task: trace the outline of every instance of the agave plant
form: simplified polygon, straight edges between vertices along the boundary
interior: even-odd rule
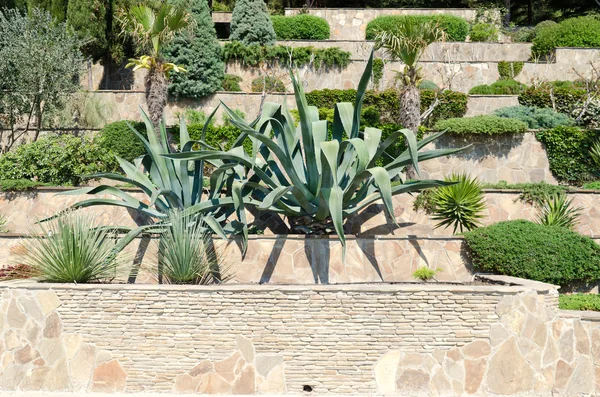
[[[233,200],[241,206],[254,206],[259,209],[279,213],[288,219],[292,232],[310,234],[336,233],[344,245],[345,241],[343,226],[345,220],[381,199],[386,214],[394,224],[392,196],[431,187],[447,185],[454,183],[434,180],[401,181],[400,175],[405,166],[412,165],[419,172],[419,162],[457,152],[463,149],[450,149],[419,152],[424,146],[438,138],[441,134],[436,134],[418,142],[414,133],[409,130],[398,130],[382,142],[382,130],[367,127],[362,133],[359,124],[363,99],[372,71],[373,57],[372,53],[360,81],[354,106],[350,103],[338,103],[335,108],[332,134],[328,136],[327,120],[319,120],[318,109],[308,105],[301,85],[295,75],[291,74],[299,117],[298,127],[285,104],[265,103],[260,119],[248,124],[233,111],[223,104],[232,124],[239,128],[242,132],[230,151],[210,150],[170,154],[165,157],[182,161],[221,160],[227,168],[242,164],[248,173],[233,175],[232,188]],[[384,167],[375,165],[378,158],[387,154],[385,150],[403,134],[408,148]],[[240,145],[247,136],[252,140],[252,152],[249,156]],[[397,177],[401,183],[392,187],[391,181]]]
[[[114,249],[116,242],[114,230],[96,227],[94,218],[88,214],[74,213],[67,213],[54,219],[48,224],[40,224],[41,234],[36,235],[32,240],[26,240],[23,262],[29,269],[29,275],[39,277],[41,281],[72,283],[85,283],[109,280],[115,277],[117,269],[124,261],[124,257],[114,254]]]
[[[125,175],[114,173],[103,173],[92,175],[97,178],[104,178],[138,187],[147,197],[143,199],[138,199],[118,187],[105,185],[84,188],[60,193],[67,195],[111,195],[116,198],[92,198],[75,203],[69,210],[95,206],[111,205],[136,210],[153,220],[149,224],[134,228],[119,227],[129,232],[120,242],[116,249],[120,250],[142,232],[161,232],[169,223],[169,214],[175,210],[201,217],[204,225],[213,232],[224,238],[229,234],[247,229],[244,212],[231,195],[231,185],[228,181],[228,173],[232,172],[233,166],[224,166],[213,173],[210,179],[211,190],[204,194],[203,186],[204,180],[203,171],[204,163],[201,159],[188,163],[175,161],[165,156],[173,151],[168,143],[166,130],[163,122],[160,123],[160,137],[154,133],[153,125],[148,116],[142,110],[142,116],[147,128],[147,138],[129,126],[146,149],[146,154],[136,159],[131,163],[117,156],[118,161]],[[194,148],[203,145],[206,130],[216,112],[216,108],[206,121],[201,137],[202,141],[192,141],[189,136],[184,119],[180,125],[180,154],[188,154],[197,152]],[[236,209],[240,221],[235,220],[227,221]],[[222,162],[215,163],[220,166]]]
[[[567,198],[566,194],[555,194],[547,196],[543,203],[539,206],[538,223],[548,226],[558,226],[570,229],[572,229],[578,224],[582,209],[581,207],[573,208],[572,201]]]
[[[472,230],[481,225],[479,221],[483,216],[483,212],[486,207],[481,185],[476,178],[471,178],[465,173],[461,174],[454,174],[444,179],[449,182],[455,182],[455,184],[441,187],[434,189],[431,199],[432,204],[433,219],[441,221],[435,226],[436,228],[453,226],[453,234],[459,229],[461,233],[465,230]]]

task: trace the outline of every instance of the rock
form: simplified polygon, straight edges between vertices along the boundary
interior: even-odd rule
[[[593,330],[592,335],[592,352],[593,360],[595,365],[600,365],[600,329],[597,328]]]
[[[45,367],[38,367],[30,371],[24,379],[20,387],[21,390],[28,391],[38,391],[42,389],[45,379],[50,369],[51,368]]]
[[[505,328],[515,334],[519,335],[522,331],[525,320],[525,316],[519,311],[513,311],[501,317],[501,321]]]
[[[24,327],[27,320],[27,318],[22,312],[19,308],[17,304],[15,299],[12,299],[8,307],[6,315],[6,320],[9,327],[13,328],[20,329]]]
[[[9,330],[4,336],[5,346],[7,350],[14,350],[14,349],[22,347],[24,344],[21,339],[20,336],[19,332],[18,332],[14,330]]]
[[[396,380],[397,392],[400,394],[406,393],[423,392],[427,392],[429,388],[428,386],[429,380],[429,374],[428,374],[421,370],[413,369],[405,369],[400,373],[399,373]]]
[[[70,360],[75,357],[82,343],[82,338],[81,334],[66,334],[62,336],[67,360]]]
[[[202,382],[198,388],[198,392],[204,394],[229,394],[231,391],[231,385],[224,379],[216,373],[211,373],[203,376],[202,378]]]
[[[254,394],[256,390],[255,383],[255,368],[251,365],[246,365],[241,372],[239,377],[233,386],[232,394],[238,394],[247,395]]]
[[[486,378],[487,382],[487,389],[493,393],[504,395],[522,393],[530,391],[533,386],[533,370],[529,364],[521,354],[517,346],[515,339],[511,338],[501,345],[497,352],[493,355],[489,362],[489,370]]]
[[[241,358],[241,353],[237,352],[230,357],[224,360],[215,363],[214,366],[216,372],[224,379],[229,382],[233,382],[236,376],[234,371],[238,362]]]
[[[260,393],[269,394],[282,394],[286,392],[284,365],[279,365],[271,370],[266,378],[259,387],[258,390]]]
[[[511,336],[502,324],[497,323],[491,325],[490,330],[490,341],[492,346],[494,347],[498,346]]]
[[[189,375],[193,377],[199,376],[207,373],[214,372],[214,368],[212,362],[207,360],[201,362],[197,365],[191,370],[189,371]]]
[[[283,357],[279,355],[256,355],[256,369],[257,373],[266,378],[271,370],[277,366],[283,365]]]
[[[588,333],[582,324],[580,320],[576,320],[574,323],[574,331],[576,346],[575,346],[578,353],[583,354],[589,355],[591,347],[590,341]]]
[[[593,366],[589,358],[580,356],[576,363],[575,369],[567,386],[565,394],[571,396],[588,395],[594,392],[594,380],[592,375],[594,372]]]
[[[489,342],[484,340],[476,340],[466,345],[462,349],[463,353],[466,357],[475,359],[487,356],[491,353],[491,348]]]
[[[41,329],[38,324],[34,321],[30,319],[26,322],[24,333],[27,339],[32,345],[36,345],[39,341],[41,334]]]
[[[64,391],[68,389],[69,385],[69,374],[66,360],[62,358],[55,363],[48,372],[44,380],[43,386],[43,390],[50,391]]]
[[[46,319],[45,326],[43,332],[43,337],[51,339],[58,338],[61,333],[61,323],[59,318],[56,313],[51,313]]]
[[[10,366],[6,368],[0,374],[0,390],[17,390],[19,387],[25,376],[27,371],[27,367],[23,366]]]
[[[30,362],[34,360],[39,357],[39,353],[33,349],[32,349],[30,345],[27,345],[22,348],[16,351],[14,355],[14,359],[17,364],[25,364]]]
[[[101,364],[94,370],[92,384],[92,392],[98,392],[111,393],[123,391],[125,387],[127,375],[117,360],[111,360],[111,361]]]
[[[58,360],[65,357],[64,349],[61,343],[57,343],[57,341],[52,339],[42,339],[39,343],[37,347],[38,350],[43,359],[50,365],[54,364]]]
[[[554,391],[561,392],[566,386],[573,372],[573,368],[569,364],[562,360],[560,360],[556,366],[555,378],[554,383]]]
[[[239,334],[236,338],[236,344],[237,348],[241,353],[244,359],[248,363],[254,363],[254,358],[255,352],[254,347],[251,341],[247,338]]]
[[[452,386],[449,379],[446,377],[441,368],[437,368],[434,372],[430,384],[430,388],[432,392],[436,395],[451,395],[453,391]]]
[[[43,319],[44,315],[33,298],[28,298],[22,297],[19,301],[19,303],[23,309],[26,316],[34,319],[35,320],[39,320]]]
[[[184,375],[179,375],[175,378],[174,393],[190,394],[195,393],[200,383],[200,380],[191,376],[188,374],[182,374]]]
[[[486,369],[486,362],[485,357],[477,360],[465,360],[465,391],[469,394],[475,394],[478,390],[481,385]]]
[[[83,344],[79,350],[78,354],[69,363],[72,385],[74,390],[79,390],[83,391],[87,390],[91,379],[95,361],[96,349],[94,345],[90,344]]]
[[[564,333],[561,337],[558,342],[559,352],[560,352],[560,356],[564,361],[569,362],[573,361],[574,355],[574,332],[572,328]]]
[[[375,365],[374,370],[375,378],[378,392],[382,394],[391,394],[395,393],[396,385],[396,375],[401,354],[400,351],[390,351],[382,356]]]
[[[42,312],[44,316],[49,314],[59,307],[60,307],[61,303],[56,293],[52,290],[45,291],[41,291],[37,293],[37,299]]]

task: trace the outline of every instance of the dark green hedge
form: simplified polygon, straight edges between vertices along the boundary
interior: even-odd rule
[[[579,293],[577,294],[568,294],[570,295],[562,294],[559,295],[559,308],[563,310],[575,310],[596,311],[600,311],[600,295],[596,294],[585,294]]]
[[[526,90],[527,86],[521,83],[514,80],[508,79],[502,79],[504,80],[499,80],[490,85],[479,85],[472,88],[469,92],[470,95],[515,95],[520,93]]]
[[[594,175],[600,172],[594,164],[589,155],[589,150],[591,146],[600,136],[600,131],[587,131],[577,127],[560,126],[553,129],[544,131],[540,131],[536,133],[537,139],[545,145],[551,171],[559,181],[574,184],[580,184],[585,181],[592,179]]]
[[[600,20],[595,16],[584,16],[582,17],[570,18],[563,21],[558,24],[549,24],[536,30],[536,34],[533,40],[532,53],[532,57],[543,57],[549,54],[557,47],[572,47],[595,48],[600,47]]]
[[[383,31],[395,32],[399,21],[409,18],[426,21],[433,21],[439,24],[440,28],[447,34],[447,41],[465,41],[470,29],[469,25],[464,18],[445,14],[438,15],[428,15],[410,16],[394,15],[380,16],[369,22],[366,28],[366,40],[374,40],[378,32]]]
[[[573,110],[584,100],[587,94],[585,90],[577,87],[571,83],[556,82],[558,84],[548,84],[538,87],[531,87],[520,93],[518,99],[520,104],[526,106],[534,106],[540,108],[553,108],[552,95],[554,98],[554,104],[556,111],[570,115]]]
[[[527,124],[519,120],[506,118],[490,115],[482,115],[473,117],[455,118],[441,120],[436,123],[434,128],[438,131],[446,131],[451,134],[462,135],[468,134],[485,135],[493,135],[509,133],[513,134],[518,133],[524,133],[527,129]]]
[[[600,246],[591,239],[564,228],[553,226],[546,226],[523,220],[501,222],[474,230],[464,234],[467,250],[476,271],[488,272],[546,282],[563,286],[575,282],[587,282],[600,279]]]
[[[278,40],[327,40],[330,36],[330,29],[329,25],[325,19],[315,16],[304,14],[292,16],[272,16],[271,18],[276,35]]]
[[[146,134],[146,128],[144,123],[130,120],[124,120],[108,124],[102,129],[94,141],[108,154],[111,161],[107,165],[107,169],[112,170],[118,170],[119,166],[114,156],[118,156],[130,162],[136,158],[146,153],[144,146],[138,138],[128,126],[127,123],[144,135]]]
[[[436,95],[439,96],[439,102],[431,116],[425,122],[425,126],[432,126],[439,120],[456,117],[463,117],[467,110],[467,96],[463,93],[452,91],[444,91],[440,93],[433,90],[421,90],[421,111],[424,112],[434,102]],[[364,106],[373,106],[381,113],[381,123],[398,123],[400,108],[400,104],[398,91],[391,89],[381,91],[367,91],[364,100]],[[321,90],[315,90],[306,94],[308,104],[321,108],[326,108],[333,109],[336,103],[343,102],[349,102],[354,103],[356,94],[356,90],[352,89],[345,90],[333,89],[325,89]]]

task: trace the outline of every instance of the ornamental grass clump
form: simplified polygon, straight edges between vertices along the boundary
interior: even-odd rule
[[[31,275],[43,282],[72,283],[88,283],[109,281],[116,277],[118,269],[125,261],[122,255],[117,255],[116,249],[116,230],[103,227],[97,227],[94,217],[86,214],[69,212],[53,219],[47,223],[40,223],[41,235],[37,234],[31,239],[26,239],[24,244],[27,252],[22,257],[22,263],[29,267]]]

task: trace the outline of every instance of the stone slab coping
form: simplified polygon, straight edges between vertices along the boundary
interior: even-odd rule
[[[310,11],[333,10],[344,10],[342,11],[351,10],[359,10],[366,11],[379,10],[383,10],[387,11],[392,10],[407,11],[418,10],[423,11],[423,10],[432,12],[443,11],[442,12],[449,10],[456,10],[465,11],[469,10],[475,12],[478,10],[471,8],[464,7],[466,8],[396,8],[392,7],[384,8],[346,8],[338,7],[300,8],[289,8],[287,7],[283,10],[303,10]]]
[[[510,276],[487,274],[482,274],[478,273],[474,275],[475,280],[476,279],[489,282],[496,283],[503,285],[522,286],[539,291],[543,291],[556,290],[560,289],[560,286],[541,282],[533,280],[524,279]]]
[[[600,312],[594,311],[584,311],[564,310],[560,310],[559,315],[564,318],[572,318],[579,319],[587,321],[600,322]]]

